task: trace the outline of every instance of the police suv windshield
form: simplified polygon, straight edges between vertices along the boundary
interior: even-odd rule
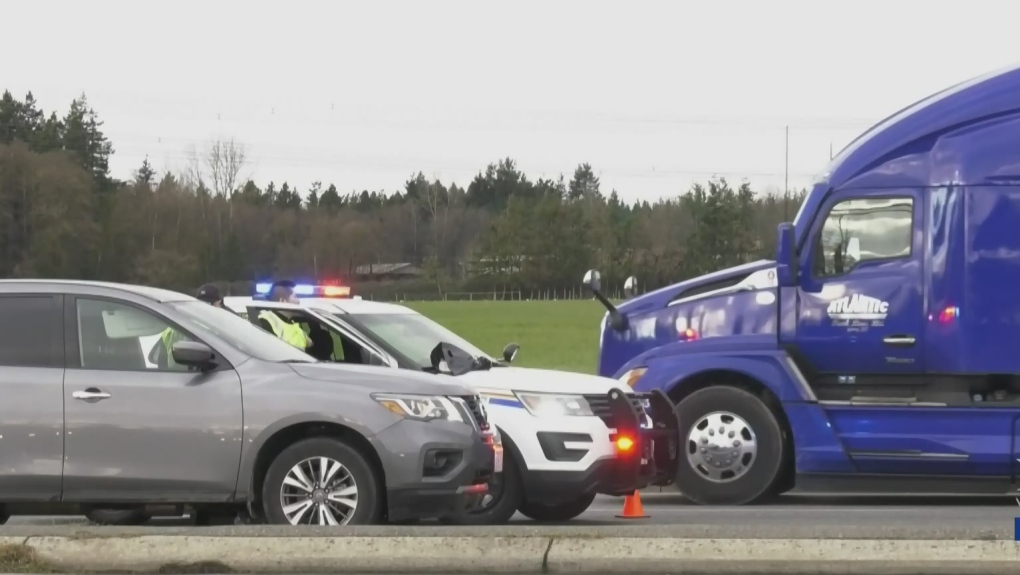
[[[431,368],[431,352],[440,343],[447,343],[457,347],[476,358],[485,357],[496,363],[490,356],[466,340],[434,321],[422,315],[413,313],[385,314],[336,314],[340,319],[353,323],[391,346],[396,350],[422,367]]]
[[[263,361],[276,362],[296,362],[309,363],[318,361],[312,357],[259,328],[229,311],[198,301],[171,304],[175,309],[186,315],[197,324],[245,354]]]

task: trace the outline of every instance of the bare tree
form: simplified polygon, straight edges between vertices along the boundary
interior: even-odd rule
[[[198,189],[200,184],[204,179],[201,159],[193,143],[185,152],[185,166],[181,175],[181,179],[184,184],[193,191]]]
[[[230,206],[228,213],[228,226],[232,227],[232,196],[239,186],[241,178],[240,173],[246,163],[246,153],[245,146],[232,138],[228,141],[216,140],[210,146],[206,158],[206,162],[209,169],[213,191],[215,195],[224,197]]]

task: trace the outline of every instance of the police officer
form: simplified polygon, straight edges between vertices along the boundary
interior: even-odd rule
[[[188,338],[170,326],[161,333],[160,338],[163,348],[153,363],[160,365],[160,360],[165,357],[166,367],[173,368],[178,365],[173,358],[172,350],[174,344]],[[197,299],[216,307],[223,308],[223,298],[219,289],[213,284],[205,284],[198,290]]]
[[[258,316],[259,322],[263,327],[285,342],[301,350],[306,350],[311,347],[312,342],[300,325],[294,323],[271,310],[262,310]],[[297,285],[288,279],[275,282],[271,287],[268,296],[269,301],[289,303],[299,303],[293,291]]]

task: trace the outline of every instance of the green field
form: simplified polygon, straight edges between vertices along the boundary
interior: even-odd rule
[[[409,302],[404,304],[437,321],[495,357],[499,358],[505,344],[513,342],[521,346],[514,365],[592,373],[596,371],[599,334],[599,324],[606,310],[598,302],[589,300],[562,300],[558,301],[461,301]]]

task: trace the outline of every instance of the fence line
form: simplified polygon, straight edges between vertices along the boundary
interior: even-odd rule
[[[378,296],[370,292],[360,294],[356,292],[352,295],[359,295],[365,300],[385,302],[444,301],[550,301],[573,300],[590,300],[594,299],[590,292],[582,287],[573,289],[527,290],[501,290],[478,292],[448,292],[441,294],[433,292],[398,292]],[[611,290],[605,294],[610,300],[618,300],[623,298],[622,292],[615,290]]]

